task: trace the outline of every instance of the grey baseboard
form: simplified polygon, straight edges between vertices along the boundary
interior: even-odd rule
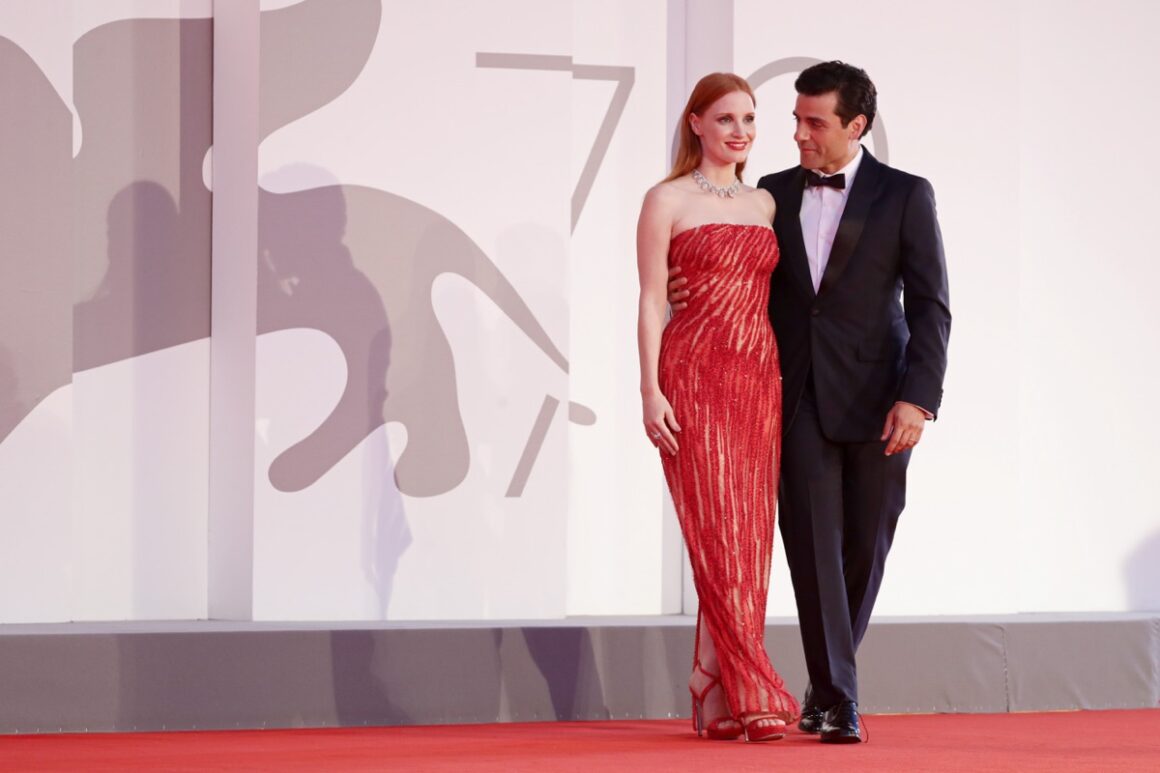
[[[355,623],[112,623],[0,626],[0,732],[13,733],[345,726],[686,717],[689,711],[687,683],[694,631],[693,618],[677,617],[576,618],[560,621],[449,624]],[[885,619],[873,622],[858,656],[862,708],[866,713],[985,712],[1153,707],[1160,705],[1160,613]],[[807,679],[796,624],[791,620],[769,620],[766,646],[788,686],[800,696]]]

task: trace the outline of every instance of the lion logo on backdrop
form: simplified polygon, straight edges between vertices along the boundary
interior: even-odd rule
[[[105,24],[82,36],[74,45],[74,96],[84,135],[79,154],[72,159],[71,115],[31,57],[10,41],[0,38],[0,67],[7,114],[20,116],[0,127],[0,154],[10,195],[0,225],[6,235],[5,280],[0,286],[0,441],[43,399],[79,372],[209,336],[211,194],[202,181],[203,162],[212,142],[212,20],[133,19]],[[469,464],[468,442],[458,404],[451,349],[430,304],[432,283],[442,273],[462,276],[490,298],[547,357],[566,373],[569,363],[512,285],[469,236],[439,213],[400,196],[364,186],[335,185],[288,193],[259,192],[258,334],[299,327],[321,330],[339,344],[348,366],[347,384],[338,403],[318,427],[275,459],[268,473],[275,488],[293,492],[313,484],[376,428],[392,420],[406,425],[409,440],[394,471],[400,492],[417,497],[446,493],[464,480]],[[262,15],[260,139],[333,100],[355,81],[371,53],[382,16],[381,0],[348,0],[341,4],[311,0]],[[515,460],[507,494],[519,496],[558,400],[548,394],[522,458]],[[592,412],[573,403],[567,413],[573,422],[592,423]]]

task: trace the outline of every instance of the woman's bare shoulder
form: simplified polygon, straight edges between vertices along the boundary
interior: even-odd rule
[[[763,213],[765,213],[771,222],[776,211],[776,203],[771,193],[767,190],[763,188],[756,188],[745,185],[746,194],[751,197],[756,206],[760,207]]]
[[[675,181],[664,181],[652,186],[645,194],[642,207],[644,212],[666,213],[671,214],[680,208],[682,199],[686,194]]]
[[[687,194],[688,192],[679,180],[668,180],[660,182],[651,187],[646,193],[646,199],[667,200],[678,199],[682,196]]]

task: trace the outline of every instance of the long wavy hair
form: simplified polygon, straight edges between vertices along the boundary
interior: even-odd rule
[[[756,103],[753,91],[745,79],[733,73],[716,72],[707,75],[700,79],[694,88],[681,115],[679,126],[679,141],[672,169],[663,182],[667,182],[682,177],[698,167],[702,160],[703,154],[700,138],[694,133],[691,125],[690,116],[695,114],[700,118],[710,106],[725,95],[738,91],[744,92]],[[736,165],[736,177],[741,180],[745,162],[741,162]]]

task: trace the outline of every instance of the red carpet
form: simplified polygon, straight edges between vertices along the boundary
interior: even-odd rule
[[[583,771],[587,773],[637,771],[716,773],[720,771],[1063,771],[1160,771],[1160,713],[1159,709],[1045,714],[868,716],[871,743],[844,747],[823,746],[813,737],[794,733],[781,741],[762,744],[697,740],[685,721],[625,721],[354,729],[15,736],[0,738],[0,771],[426,771]]]

